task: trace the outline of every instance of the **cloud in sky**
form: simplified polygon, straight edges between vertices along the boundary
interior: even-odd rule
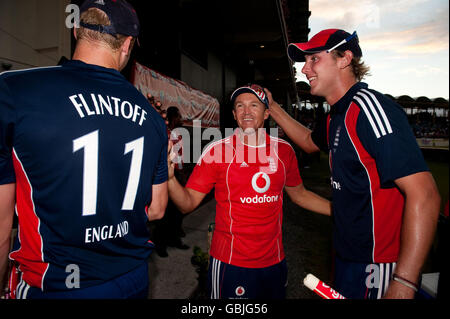
[[[449,38],[448,34],[441,36],[435,33],[435,29],[433,25],[429,24],[425,24],[411,29],[375,33],[367,36],[361,40],[361,45],[364,50],[375,50],[392,51],[397,53],[420,54],[424,54],[435,53],[441,51],[448,50],[449,46],[448,42]]]
[[[395,1],[387,0],[364,0],[360,1],[348,0],[337,0],[333,1],[325,0],[310,0],[309,7],[312,14],[311,19],[320,19],[325,21],[330,25],[336,25],[344,29],[350,29],[365,25],[369,27],[379,27],[378,22],[383,19],[386,13],[403,13],[409,11],[421,4],[429,2],[431,0],[399,0]]]
[[[386,31],[376,32],[369,34],[361,41],[361,45],[366,49],[375,50],[383,50],[394,51],[399,53],[422,54],[436,53],[436,52],[448,50],[449,46],[448,21],[449,17],[448,10],[440,12],[434,17],[417,25],[413,25],[400,29],[391,29]]]
[[[446,72],[441,68],[440,68],[433,66],[425,65],[420,68],[414,67],[410,67],[402,69],[400,73],[410,75],[414,74],[416,77],[433,76],[446,74]]]
[[[442,96],[448,98],[449,90],[448,70],[449,62],[449,0],[363,0],[359,1],[347,0],[309,0],[309,9],[311,13],[309,20],[311,31],[309,37],[326,28],[340,28],[350,32],[357,30],[366,62],[370,65],[373,75],[367,79],[368,84],[395,96],[406,94],[413,96],[419,95]],[[300,80],[304,80],[302,76],[298,74]],[[300,63],[297,68],[300,74]]]
[[[380,17],[376,13],[377,10],[379,13],[378,6],[377,6],[368,1],[355,2],[351,3],[347,0],[330,1],[326,0],[313,0],[309,2],[312,14],[310,20],[313,20],[313,22],[317,19],[324,20],[324,22],[330,26],[336,26],[343,29],[353,29],[357,26],[365,23],[369,20],[376,20]]]
[[[448,2],[437,8],[429,7],[429,12],[424,13],[422,7],[433,1],[427,0],[402,0],[393,2],[385,0],[371,1],[367,0],[358,2],[346,0],[339,0],[331,2],[327,0],[311,0],[310,7],[312,14],[310,21],[311,26],[317,24],[341,28],[351,32],[356,28],[360,36],[361,46],[366,50],[380,50],[414,54],[421,53],[425,54],[439,51],[448,50],[449,34],[448,35],[449,19]],[[314,34],[320,30],[313,30]],[[402,18],[398,18],[399,14]]]

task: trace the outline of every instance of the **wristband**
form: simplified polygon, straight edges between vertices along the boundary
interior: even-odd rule
[[[397,275],[398,274],[393,274],[393,280],[396,281],[405,286],[412,289],[416,292],[418,292],[418,285],[404,278]]]

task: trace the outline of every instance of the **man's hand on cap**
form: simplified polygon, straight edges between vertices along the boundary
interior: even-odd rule
[[[266,88],[264,88],[264,92],[265,91],[268,102],[269,110],[270,108],[273,104],[273,103],[277,103],[277,102],[273,100],[273,97],[270,91]]]

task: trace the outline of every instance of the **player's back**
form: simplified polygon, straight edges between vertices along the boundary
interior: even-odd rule
[[[24,279],[31,285],[53,290],[65,290],[66,266],[73,265],[79,266],[81,283],[86,287],[117,276],[136,267],[149,255],[152,244],[148,242],[145,207],[150,204],[152,185],[164,182],[167,178],[167,167],[165,163],[167,137],[163,120],[148,104],[147,100],[117,71],[70,60],[62,66],[3,74],[1,78],[6,85],[10,98],[9,112],[3,116],[8,118],[13,149],[13,161],[17,187],[17,212],[19,220],[19,245],[10,257],[21,263]]]

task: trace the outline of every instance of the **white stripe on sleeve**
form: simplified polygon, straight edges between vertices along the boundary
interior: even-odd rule
[[[387,134],[383,124],[375,108],[367,95],[363,93],[359,92],[358,91],[358,95],[362,97],[363,97],[370,109],[370,110],[374,116],[377,124],[381,132],[382,137],[383,136]]]
[[[393,131],[389,121],[384,110],[381,106],[378,100],[373,93],[365,89],[360,90],[363,91],[372,97],[382,117],[387,129],[388,133],[393,133]]]
[[[368,119],[377,138],[379,138],[381,137],[379,132],[373,120],[371,115],[367,109],[367,108],[363,100],[360,98],[356,96],[354,98],[359,104],[365,113]]]

